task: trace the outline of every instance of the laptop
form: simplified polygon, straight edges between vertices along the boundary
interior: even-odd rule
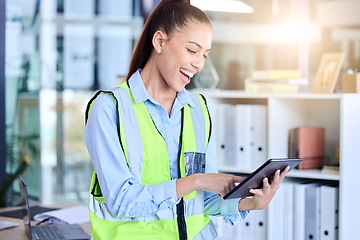
[[[32,240],[47,240],[51,239],[55,240],[59,239],[72,240],[79,240],[90,239],[90,237],[82,228],[79,224],[62,224],[42,225],[38,225],[32,226],[31,224],[30,209],[29,204],[26,184],[20,176],[19,179],[21,192],[22,212],[24,222],[24,226],[28,237]]]

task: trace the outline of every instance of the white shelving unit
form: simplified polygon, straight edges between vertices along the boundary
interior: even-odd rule
[[[289,129],[300,126],[321,126],[325,128],[325,154],[330,157],[330,161],[335,161],[335,155],[336,147],[340,145],[340,169],[339,174],[323,173],[319,170],[294,170],[287,175],[287,179],[296,178],[303,178],[321,182],[322,180],[338,181],[339,185],[339,240],[356,239],[360,239],[360,233],[357,229],[357,225],[355,219],[360,213],[360,192],[357,182],[359,157],[360,141],[360,94],[298,94],[294,95],[284,94],[247,94],[242,91],[220,90],[198,90],[195,91],[201,93],[212,103],[253,104],[263,104],[268,106],[268,157],[287,157],[288,147],[288,133]],[[269,233],[276,222],[277,218],[272,211],[268,211],[268,227],[267,232],[270,237]],[[223,169],[223,171],[231,171],[230,169]],[[268,240],[277,240],[269,238],[268,236]],[[241,173],[249,173],[245,171]]]

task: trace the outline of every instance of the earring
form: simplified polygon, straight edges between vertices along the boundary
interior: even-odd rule
[[[157,48],[157,53],[160,54],[161,54],[162,50],[161,52],[161,48],[159,48],[158,50]]]

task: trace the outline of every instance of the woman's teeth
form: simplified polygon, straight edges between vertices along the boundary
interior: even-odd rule
[[[191,79],[194,75],[194,74],[182,69],[180,69],[181,72],[186,75],[190,77]]]

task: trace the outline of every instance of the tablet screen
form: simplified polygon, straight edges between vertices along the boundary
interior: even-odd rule
[[[246,178],[238,185],[223,197],[223,199],[228,199],[241,198],[246,197],[254,195],[248,191],[251,189],[258,189],[262,188],[263,182],[263,178],[266,177],[268,178],[270,185],[271,183],[275,172],[278,168],[282,172],[287,166],[291,166],[289,171],[296,167],[302,160],[301,158],[280,158],[276,159],[270,159],[268,160],[256,170],[252,173]]]

